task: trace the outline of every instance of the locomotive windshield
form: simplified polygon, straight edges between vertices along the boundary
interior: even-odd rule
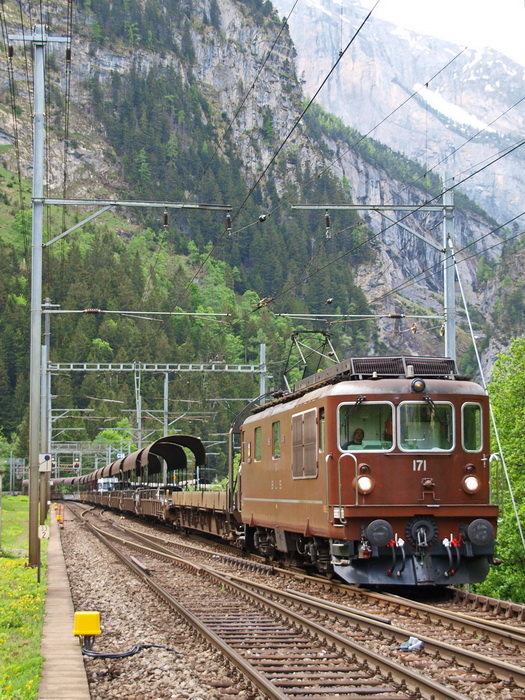
[[[399,410],[400,447],[404,450],[451,450],[454,443],[453,423],[453,408],[452,404],[435,402],[425,403],[405,402],[400,405]]]
[[[393,442],[392,432],[393,406],[387,403],[365,403],[342,404],[339,408],[339,442],[341,450],[388,450],[392,448]]]

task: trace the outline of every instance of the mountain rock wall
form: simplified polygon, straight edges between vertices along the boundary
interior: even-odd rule
[[[521,142],[525,128],[525,102],[523,98],[525,68],[493,50],[475,51],[430,37],[403,30],[372,15],[343,56],[332,78],[321,91],[318,100],[325,108],[362,133],[367,134],[444,176],[447,171],[455,175],[458,183],[510,147]],[[357,0],[342,4],[333,0],[306,0],[293,8],[293,0],[275,0],[274,4],[284,17],[291,12],[288,24],[297,49],[297,68],[307,94],[313,94],[348,43],[368,13]],[[461,184],[461,189],[501,224],[523,211],[522,194],[525,184],[523,147]]]

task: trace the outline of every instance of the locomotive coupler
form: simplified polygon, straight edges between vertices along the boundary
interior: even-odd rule
[[[417,531],[417,541],[415,553],[416,557],[420,558],[422,565],[426,555],[428,552],[429,547],[427,539],[427,531],[423,528],[419,528]]]

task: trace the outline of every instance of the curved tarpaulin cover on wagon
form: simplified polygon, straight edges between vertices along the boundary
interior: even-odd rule
[[[97,478],[105,478],[119,474],[120,467],[124,459],[122,458],[113,462],[102,469],[102,474]]]
[[[121,468],[120,466],[122,472],[128,472],[137,469],[140,465],[140,457],[145,448],[142,448],[126,456],[121,462]]]
[[[141,457],[141,466],[145,469],[147,468],[149,476],[150,475],[162,472],[162,465],[161,456],[166,462],[168,472],[176,470],[183,470],[187,468],[188,457],[181,446],[170,443],[163,443],[160,440],[146,447],[143,451]]]
[[[182,448],[187,448],[193,453],[195,460],[195,466],[200,467],[205,465],[206,457],[205,448],[199,438],[188,435],[174,435],[163,437],[146,447],[143,451],[140,459],[142,467],[148,467],[150,473],[160,471],[160,457],[166,461],[168,471],[183,470],[187,468],[187,457]]]

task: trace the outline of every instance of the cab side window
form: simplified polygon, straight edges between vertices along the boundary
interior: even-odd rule
[[[273,456],[275,459],[280,458],[281,454],[281,443],[280,422],[274,422],[272,425],[272,442]]]
[[[261,461],[262,457],[262,427],[255,427],[254,439],[255,445],[255,453],[254,457],[255,461]]]
[[[482,448],[482,409],[480,404],[474,403],[467,403],[462,406],[462,440],[464,450],[468,452],[479,452]]]

